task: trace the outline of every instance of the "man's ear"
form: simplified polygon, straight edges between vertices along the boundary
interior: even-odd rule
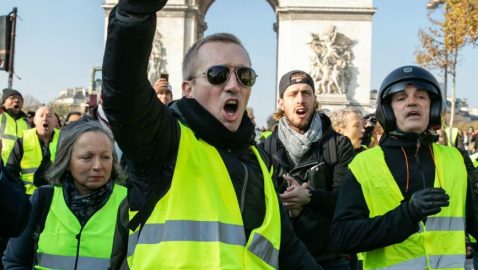
[[[183,81],[182,86],[183,97],[184,96],[190,98],[192,97],[192,88],[191,81]]]
[[[283,99],[281,98],[280,97],[277,101],[277,106],[280,110],[284,111],[283,104]]]

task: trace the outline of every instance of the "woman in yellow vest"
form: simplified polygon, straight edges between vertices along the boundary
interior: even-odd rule
[[[344,186],[338,199],[333,224],[331,237],[333,246],[343,252],[350,253],[363,252],[363,269],[464,269],[466,248],[465,243],[465,228],[475,237],[477,227],[471,199],[472,188],[468,186],[467,175],[474,169],[468,156],[460,153],[456,148],[434,143],[438,138],[429,131],[440,129],[445,110],[441,92],[438,83],[431,73],[419,67],[413,66],[405,66],[392,71],[384,80],[380,89],[376,115],[384,130],[384,134],[380,141],[380,145],[358,154],[349,165],[349,172],[344,178]]]
[[[40,269],[105,269],[109,268],[114,233],[119,205],[126,196],[126,188],[115,184],[114,180],[120,176],[120,169],[113,151],[114,141],[111,132],[95,121],[79,122],[63,133],[57,154],[57,158],[48,174],[48,179],[55,186],[39,188],[35,191],[31,199],[33,211],[28,226],[19,238],[10,239],[3,261],[5,268],[29,268],[34,267]]]

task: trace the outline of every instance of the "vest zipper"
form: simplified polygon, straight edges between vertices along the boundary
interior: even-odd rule
[[[415,157],[419,171],[422,184],[422,188],[426,188],[426,183],[424,174],[421,163],[419,155],[419,150],[421,146],[420,141],[418,138],[416,147]]]
[[[243,187],[241,192],[240,205],[241,214],[245,214],[243,213],[244,209],[245,197],[248,181],[248,172],[247,168],[245,164],[241,162],[242,167],[243,167],[245,172],[244,177],[244,182]]]
[[[81,239],[81,235],[83,228],[84,230],[84,226],[85,225],[81,226],[81,228],[79,232],[76,236],[77,242],[77,248],[76,253],[75,264],[74,269],[76,270],[77,268],[79,256],[80,243]]]

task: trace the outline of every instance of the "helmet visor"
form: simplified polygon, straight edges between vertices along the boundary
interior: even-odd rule
[[[430,98],[434,100],[442,98],[441,95],[441,91],[433,84],[425,81],[419,80],[408,80],[404,81],[395,83],[388,87],[384,89],[381,95],[381,100],[384,101],[388,99],[394,94],[405,90],[406,87],[410,85],[416,87],[418,91],[419,90],[427,91],[429,94]]]

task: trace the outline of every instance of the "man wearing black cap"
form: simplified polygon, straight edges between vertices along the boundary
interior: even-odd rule
[[[302,71],[294,70],[283,75],[280,81],[279,90],[278,110],[275,114],[276,119],[279,118],[278,127],[261,145],[273,158],[274,170],[279,180],[278,186],[282,203],[288,210],[296,233],[300,237],[316,260],[326,269],[349,269],[348,262],[339,254],[328,248],[329,234],[336,200],[341,183],[340,179],[346,172],[347,166],[354,156],[354,151],[349,139],[335,132],[332,128],[330,119],[325,115],[316,111],[317,102],[314,90],[314,82],[310,75]]]
[[[30,128],[27,118],[26,114],[22,111],[23,103],[23,98],[20,92],[16,90],[9,88],[3,89],[2,102],[2,112],[0,116],[0,134],[2,141],[3,146],[2,151],[2,160],[7,161],[11,151],[17,138],[22,137],[23,131]]]

